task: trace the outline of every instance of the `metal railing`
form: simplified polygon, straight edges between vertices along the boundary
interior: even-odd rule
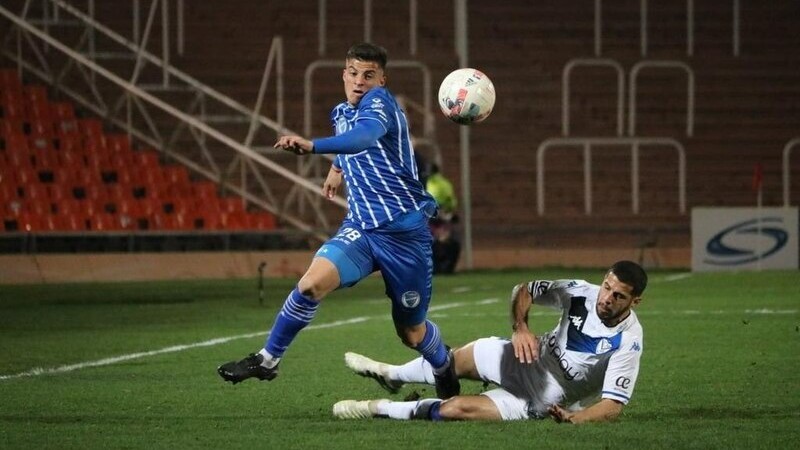
[[[788,141],[783,150],[782,155],[782,168],[783,190],[783,201],[784,207],[789,207],[791,203],[790,198],[790,180],[791,176],[790,169],[790,155],[792,151],[800,145],[800,137],[796,137]]]
[[[67,45],[31,23],[26,16],[30,4],[28,0],[20,17],[0,5],[0,14],[11,22],[12,26],[4,41],[3,53],[31,73],[53,84],[56,88],[85,107],[126,130],[132,136],[163,151],[165,155],[241,196],[250,203],[282,217],[286,223],[324,239],[326,235],[318,232],[308,220],[294,215],[285,207],[281,207],[270,191],[267,175],[263,171],[288,179],[306,191],[321,195],[317,186],[254,150],[252,143],[257,129],[266,127],[276,134],[294,133],[282,126],[282,47],[280,37],[273,40],[257,103],[260,109],[271,66],[276,61],[277,72],[279,122],[270,119],[199,82],[145,50],[158,0],[153,0],[141,45],[130,41],[100,24],[91,17],[60,0],[48,0],[62,13],[67,13],[85,28],[77,45]],[[103,67],[80,50],[85,48],[90,30],[133,53],[136,63],[129,80]],[[138,78],[145,63],[150,63],[169,74],[159,86],[138,83]],[[237,123],[250,125],[243,143],[213,127],[210,123]],[[220,153],[209,151],[207,138],[235,156],[226,174],[214,160]],[[174,106],[152,94],[166,90],[191,96],[189,105]],[[201,157],[182,154],[176,144],[187,131],[201,152]],[[168,127],[172,134],[167,138],[159,129],[147,106],[153,107],[175,122]],[[122,91],[121,95],[108,102],[97,86],[96,75],[104,81],[104,92],[113,87]],[[234,163],[239,163],[243,173],[241,186],[226,179]],[[227,108],[230,113],[219,116],[210,116],[205,113],[209,100],[215,100],[217,108]],[[53,48],[66,57],[63,67],[55,67],[54,58],[43,56]],[[75,75],[86,83],[83,89],[67,86],[68,75]],[[253,176],[261,192],[249,190],[245,179],[247,173]],[[139,118],[144,127],[134,126],[132,119],[135,112],[139,113]],[[336,196],[334,203],[346,208],[346,201]],[[318,223],[325,221],[323,211],[316,210]],[[48,28],[52,30],[57,27],[52,22]]]
[[[583,150],[584,204],[585,215],[592,215],[592,146],[631,145],[631,178],[632,190],[631,207],[634,214],[639,214],[639,151],[641,146],[646,145],[669,146],[676,150],[678,157],[678,201],[681,214],[686,214],[686,171],[685,150],[682,144],[673,138],[650,137],[596,137],[592,138],[554,138],[548,139],[541,143],[537,150],[537,211],[541,217],[545,211],[545,154],[548,149],[555,146],[581,146]]]
[[[629,136],[636,136],[637,106],[637,83],[639,72],[645,68],[677,68],[682,70],[686,73],[687,79],[687,109],[686,132],[687,136],[692,137],[694,128],[695,92],[695,80],[693,70],[685,63],[680,61],[660,60],[647,60],[638,62],[631,68],[629,90],[629,106],[628,110],[629,128],[628,132]]]
[[[610,67],[615,70],[617,77],[617,135],[621,137],[624,133],[624,102],[625,80],[624,68],[615,60],[604,58],[578,58],[569,60],[562,71],[562,132],[563,136],[569,136],[570,130],[570,76],[573,69],[580,66]]]
[[[319,19],[318,32],[318,55],[321,57],[325,56],[327,49],[327,0],[318,0],[318,15]],[[418,7],[417,0],[409,0],[409,54],[413,56],[417,54],[418,30]],[[363,5],[364,12],[363,25],[363,38],[365,42],[370,42],[372,37],[373,20],[372,7],[372,0],[364,0]]]
[[[601,56],[602,52],[602,31],[603,27],[602,12],[602,0],[595,0],[594,5],[594,50],[595,56]],[[640,0],[640,50],[642,58],[648,55],[648,0]],[[686,5],[686,48],[687,56],[693,56],[694,52],[694,30],[695,26],[694,19],[694,0],[687,0]],[[732,51],[733,55],[738,57],[740,53],[740,0],[732,0]]]

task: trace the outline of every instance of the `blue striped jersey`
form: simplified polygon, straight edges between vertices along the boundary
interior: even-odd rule
[[[333,164],[342,169],[348,190],[348,219],[357,223],[364,229],[372,229],[395,220],[408,212],[423,210],[430,216],[436,203],[420,182],[406,117],[392,94],[384,87],[374,87],[367,92],[355,107],[345,101],[333,108],[330,118],[337,136],[350,130],[360,121],[373,121],[378,123],[385,133],[365,149],[354,154],[338,154]]]

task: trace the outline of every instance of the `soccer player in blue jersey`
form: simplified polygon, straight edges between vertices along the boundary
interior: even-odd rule
[[[333,405],[333,415],[343,419],[384,417],[401,420],[415,419],[432,420],[505,420],[538,419],[550,416],[558,422],[573,423],[614,420],[630,400],[637,380],[643,345],[643,332],[633,308],[640,303],[642,294],[647,284],[647,274],[637,263],[620,260],[609,269],[599,286],[580,280],[533,281],[515,286],[511,296],[512,339],[484,338],[472,342],[454,351],[456,373],[463,378],[492,383],[498,387],[478,395],[455,396],[447,400],[431,399],[398,402],[385,399],[360,401],[345,400]],[[344,361],[357,374],[377,380],[381,385],[396,392],[405,383],[433,383],[431,369],[420,358],[398,366],[375,361],[362,355],[347,352]],[[532,304],[555,308],[561,311],[560,321],[552,331],[538,337],[528,328],[527,318]]]
[[[452,354],[444,344],[438,327],[426,317],[432,290],[432,240],[427,220],[436,213],[436,203],[419,181],[406,118],[393,95],[386,87],[386,50],[373,44],[363,43],[351,47],[347,53],[342,77],[346,100],[333,108],[330,117],[336,136],[311,140],[298,136],[282,136],[274,147],[302,155],[327,153],[336,155],[322,189],[325,196],[332,199],[344,180],[348,187],[348,212],[338,232],[318,250],[309,267],[278,313],[264,348],[239,361],[229,362],[219,367],[218,372],[223,379],[236,383],[252,377],[269,381],[277,376],[279,363],[294,338],[313,318],[321,301],[332,291],[353,285],[376,270],[381,271],[392,306],[392,315],[396,332],[405,345],[418,351],[432,368],[438,397],[448,398],[458,394],[461,388],[452,363]]]

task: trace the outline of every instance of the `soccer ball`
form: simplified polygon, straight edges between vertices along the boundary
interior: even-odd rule
[[[470,68],[462,68],[451,72],[441,83],[438,94],[439,105],[445,116],[454,122],[464,125],[480,122],[487,118],[492,111],[495,101],[495,91],[492,82],[485,74],[478,70]]]

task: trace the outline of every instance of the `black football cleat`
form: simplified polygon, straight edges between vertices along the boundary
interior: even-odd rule
[[[448,367],[442,374],[438,375],[434,372],[435,385],[437,397],[444,400],[456,396],[460,394],[460,383],[455,371],[455,360],[452,350],[448,349],[449,357]]]
[[[258,354],[250,354],[249,356],[237,362],[235,361],[229,362],[219,366],[217,370],[219,375],[226,381],[236,384],[250,378],[256,377],[260,380],[265,380],[269,381],[278,376],[278,366],[271,368],[267,368],[261,365],[264,359],[262,355]]]

